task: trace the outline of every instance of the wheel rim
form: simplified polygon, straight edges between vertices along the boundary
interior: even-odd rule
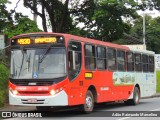
[[[139,101],[139,96],[138,92],[136,92],[135,97],[135,102],[138,103]]]
[[[88,95],[86,97],[86,105],[87,109],[91,109],[93,105],[92,97]]]

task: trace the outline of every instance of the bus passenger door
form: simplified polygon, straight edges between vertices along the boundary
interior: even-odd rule
[[[80,42],[71,41],[69,42],[68,51],[68,75],[70,82],[70,96],[69,96],[71,106],[72,105],[81,104],[83,99],[82,100],[81,92],[81,88],[80,81],[82,81],[81,76],[79,75],[81,70],[82,64],[82,47]]]

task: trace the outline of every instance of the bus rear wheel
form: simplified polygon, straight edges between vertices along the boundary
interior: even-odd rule
[[[86,94],[85,101],[85,103],[84,104],[80,106],[80,111],[84,113],[89,113],[93,111],[94,105],[94,98],[92,93],[89,89]]]
[[[130,105],[135,105],[139,104],[140,98],[140,92],[138,87],[135,87],[133,94],[133,99],[130,99],[126,101],[124,101],[125,104]]]

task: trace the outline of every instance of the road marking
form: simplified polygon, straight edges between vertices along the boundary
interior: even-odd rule
[[[150,111],[156,111],[160,110],[160,108],[158,108],[156,109]]]
[[[131,118],[132,117],[125,117],[121,118],[116,120],[123,120]],[[160,108],[156,108],[158,109],[154,109],[149,111],[148,112],[153,111],[160,111]],[[139,112],[138,110],[137,112]],[[146,113],[147,113],[147,112],[146,112]]]
[[[132,117],[125,117],[121,118],[116,120],[123,120],[131,118]]]

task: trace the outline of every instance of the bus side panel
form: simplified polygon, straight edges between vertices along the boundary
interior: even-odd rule
[[[70,88],[68,98],[69,104],[70,106],[75,105],[84,104],[85,100],[84,102],[85,98],[85,94],[87,90],[87,87],[84,87],[84,80],[83,82],[84,78],[84,72],[82,69],[80,73],[75,79],[74,78],[71,82],[70,80],[69,90]]]
[[[103,98],[99,98],[100,96],[99,94],[98,98],[98,102],[106,102],[111,101],[124,100],[128,99],[132,92],[134,87],[134,84],[130,84],[130,83],[128,84],[124,82],[122,85],[122,83],[120,84],[115,84],[114,79],[113,72],[109,72],[105,71],[106,72],[101,71],[97,71],[97,73],[95,73],[97,77],[95,78],[97,79],[94,79],[96,87],[97,85],[98,87],[99,93],[97,94],[102,93],[100,94],[104,97]],[[120,76],[120,78],[125,75],[118,75],[117,77],[119,78]],[[120,74],[122,74],[121,72]]]

